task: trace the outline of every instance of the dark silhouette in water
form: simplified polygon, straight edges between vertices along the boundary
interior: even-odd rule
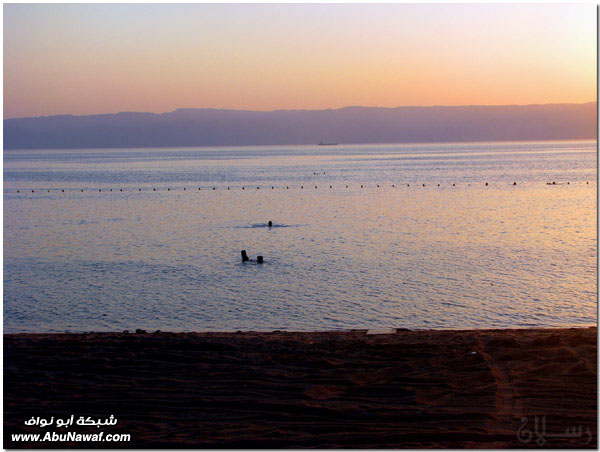
[[[247,254],[246,250],[241,250],[242,263],[243,262],[252,262],[252,261],[247,255]],[[264,262],[263,257],[264,256],[257,256],[257,260],[255,261],[259,264],[261,264]]]
[[[270,229],[273,225],[272,221],[270,220],[269,219],[268,226]]]

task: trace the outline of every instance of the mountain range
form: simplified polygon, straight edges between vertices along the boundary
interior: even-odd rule
[[[213,109],[180,109],[162,114],[135,112],[78,116],[68,115],[4,119],[4,149],[155,147],[257,145],[316,144],[320,142],[351,143],[380,143],[538,140],[596,139],[596,101],[582,104],[563,104],[488,106],[447,106],[387,108],[375,107],[350,107],[322,110],[290,110],[260,111]]]

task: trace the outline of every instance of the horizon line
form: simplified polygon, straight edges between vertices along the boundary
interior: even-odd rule
[[[475,107],[526,107],[541,106],[564,105],[581,105],[597,103],[597,100],[583,102],[557,102],[541,103],[519,104],[494,104],[496,105],[484,104],[448,105],[408,105],[392,107],[350,105],[334,108],[310,109],[295,108],[283,109],[259,110],[228,108],[200,107],[178,107],[173,110],[158,112],[126,110],[110,113],[97,113],[81,114],[63,113],[48,115],[9,117],[3,118],[3,121],[22,119],[36,119],[43,118],[64,117],[68,116],[75,117],[102,116],[132,113],[159,115],[170,114],[182,110],[203,110],[226,111],[265,113],[288,112],[313,112],[336,111],[353,108],[376,109],[385,109],[390,110],[404,108],[452,108]]]

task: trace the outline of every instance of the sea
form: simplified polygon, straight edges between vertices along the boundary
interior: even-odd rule
[[[3,160],[4,332],[156,331],[314,331],[380,328],[438,329],[467,329],[589,326],[597,323],[597,141],[562,141],[558,142],[522,142],[301,146],[48,150],[5,150]],[[242,263],[240,251],[245,249],[252,261]]]

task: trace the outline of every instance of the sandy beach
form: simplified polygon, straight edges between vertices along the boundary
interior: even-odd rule
[[[110,447],[311,448],[318,447],[373,448],[471,447],[478,448],[529,447],[597,448],[597,355],[596,328],[553,329],[450,331],[418,331],[398,330],[395,334],[367,335],[366,331],[295,333],[158,333],[20,334],[4,335],[4,447]],[[126,443],[31,442],[13,441],[11,434],[23,433],[67,432],[66,428],[27,426],[24,422],[33,417],[59,418],[73,415],[104,419],[112,415],[119,421],[113,427],[71,426],[77,432],[129,433],[132,440]]]

